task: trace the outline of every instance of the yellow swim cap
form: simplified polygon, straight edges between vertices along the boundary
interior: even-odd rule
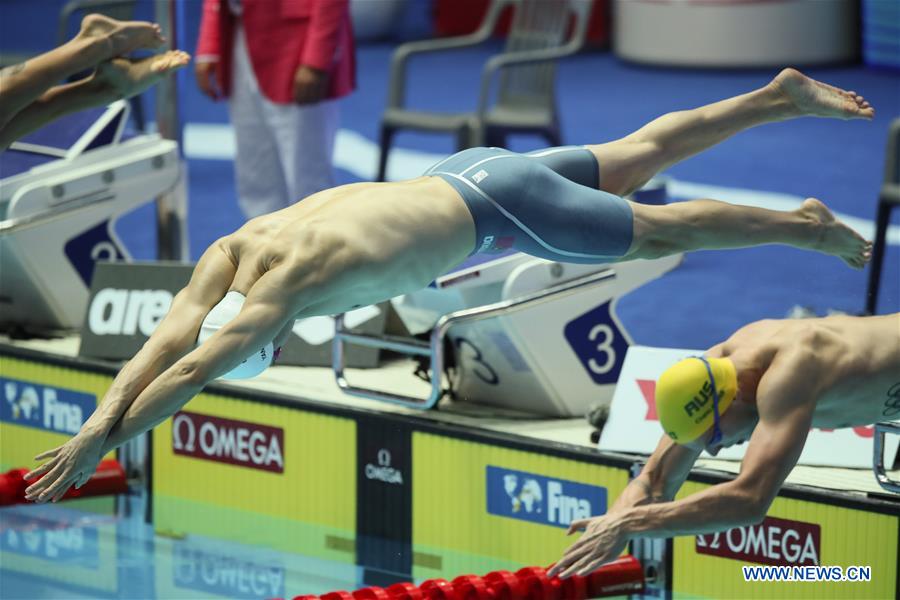
[[[680,444],[688,443],[698,438],[714,423],[713,408],[713,396],[709,373],[703,360],[695,356],[678,362],[667,369],[658,380],[655,392],[657,413],[664,431],[676,442]],[[719,396],[718,406],[719,414],[723,414],[731,404],[737,393],[737,379],[735,367],[731,360],[724,358],[707,358]]]

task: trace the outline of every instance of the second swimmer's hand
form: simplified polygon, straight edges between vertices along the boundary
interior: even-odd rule
[[[569,535],[580,530],[584,531],[582,537],[575,543],[567,549],[563,556],[547,573],[551,576],[559,575],[563,579],[575,574],[584,576],[592,572],[604,564],[615,560],[625,548],[629,540],[615,514],[608,514],[603,516],[579,520],[572,522],[568,531]]]
[[[83,430],[63,445],[38,455],[34,459],[47,461],[24,476],[26,481],[41,478],[26,489],[26,500],[40,503],[59,500],[73,484],[79,488],[94,474],[102,457],[102,449],[105,437]]]

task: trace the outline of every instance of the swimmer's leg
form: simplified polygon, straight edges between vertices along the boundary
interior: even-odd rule
[[[806,200],[799,209],[791,211],[777,211],[704,199],[654,206],[631,203],[634,232],[631,247],[623,259],[652,258],[695,250],[737,248],[768,244],[784,244],[837,256],[854,268],[861,269],[871,257],[871,244],[854,231],[836,219],[824,204],[813,198]]]
[[[142,92],[170,73],[187,65],[190,58],[186,53],[179,51],[169,51],[164,53],[138,60],[118,58],[100,64],[93,75],[76,82],[53,87],[23,109],[0,128],[0,149],[4,149],[17,139],[64,115],[95,106],[100,106],[117,100],[131,97]]]
[[[665,114],[624,138],[609,143],[587,146],[594,153],[600,166],[600,189],[619,195],[627,195],[644,185],[652,176],[672,165],[707,149],[746,129],[768,123],[804,116],[816,116],[842,119],[873,118],[874,110],[865,99],[851,91],[845,91],[814,80],[793,69],[785,69],[767,85],[754,91],[694,109]]]
[[[92,68],[100,63],[140,48],[156,48],[164,41],[158,25],[146,22],[122,22],[101,15],[93,14],[84,17],[79,33],[70,41],[48,52],[26,61],[0,70],[0,127],[4,127],[14,116],[40,97],[52,87],[68,77]]]

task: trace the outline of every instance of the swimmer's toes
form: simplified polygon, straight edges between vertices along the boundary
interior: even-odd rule
[[[857,101],[858,95],[853,91],[847,91],[825,83],[814,80],[794,69],[784,69],[772,82],[773,87],[786,96],[801,114],[844,119],[869,118],[869,115],[861,111]]]
[[[843,257],[844,262],[849,266],[854,269],[859,270],[863,268],[863,264],[860,258],[856,257]]]

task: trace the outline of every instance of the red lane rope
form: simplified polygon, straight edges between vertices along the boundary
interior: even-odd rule
[[[79,489],[72,487],[67,491],[62,500],[85,497],[124,493],[128,491],[127,479],[123,467],[114,459],[102,460],[93,476]],[[25,497],[25,490],[34,481],[24,481],[24,475],[28,473],[30,469],[12,469],[0,475],[0,506],[28,503]]]
[[[494,571],[482,577],[475,575],[462,575],[449,582],[443,579],[433,579],[425,581],[419,586],[407,582],[394,584],[387,588],[369,587],[350,592],[341,590],[328,593],[321,596],[309,595],[297,595],[292,600],[582,600],[620,595],[643,593],[645,581],[640,561],[631,556],[624,556],[602,567],[585,577],[573,576],[564,580],[547,576],[547,569],[540,567],[527,567],[512,573],[508,571]]]

